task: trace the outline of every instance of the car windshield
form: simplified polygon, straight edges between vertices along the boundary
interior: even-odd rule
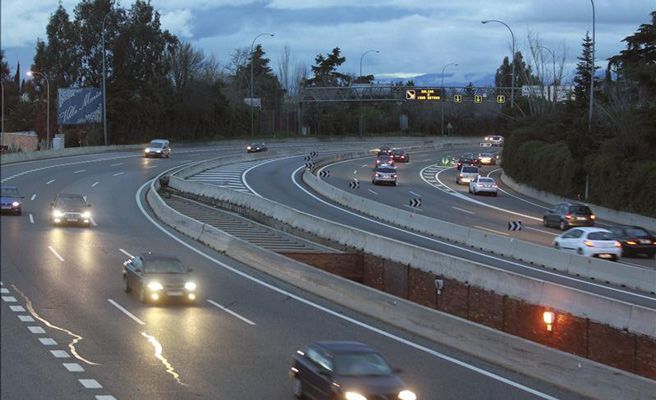
[[[626,235],[632,237],[642,238],[646,238],[650,237],[650,234],[645,230],[641,228],[627,228],[626,231]]]
[[[149,146],[149,147],[154,148],[163,148],[164,144],[160,142],[151,142]]]
[[[382,357],[376,353],[354,353],[352,354],[338,354],[334,356],[335,374],[343,376],[376,376],[389,375],[393,372],[390,367]]]
[[[479,181],[481,183],[494,183],[494,180],[490,178],[480,178]]]
[[[611,233],[609,232],[593,232],[588,234],[588,239],[593,240],[614,240]]]
[[[83,207],[86,205],[84,199],[81,197],[59,197],[56,203],[57,206],[70,207]]]
[[[378,167],[377,172],[384,173],[395,173],[396,171],[395,169],[391,168],[379,168]]]
[[[8,187],[2,187],[1,189],[0,187],[1,196],[8,197],[20,197],[20,195],[17,189],[18,188]]]
[[[592,213],[590,209],[586,206],[571,206],[569,210],[572,213],[576,214],[591,215]]]
[[[478,173],[478,169],[475,167],[463,167],[462,172],[467,173]]]
[[[402,150],[393,150],[392,153],[396,155],[403,155],[405,152]]]
[[[184,273],[185,269],[181,262],[176,259],[154,259],[144,262],[144,273]]]

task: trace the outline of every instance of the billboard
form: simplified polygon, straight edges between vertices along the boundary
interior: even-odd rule
[[[57,112],[58,118],[57,120],[59,125],[75,125],[102,122],[102,90],[95,88],[60,88],[58,91],[58,105]]]

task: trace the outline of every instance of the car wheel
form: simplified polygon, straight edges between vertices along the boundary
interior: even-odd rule
[[[397,182],[393,182],[393,186],[397,187],[395,186],[397,186]]]
[[[20,210],[16,212],[16,215],[21,216],[22,214],[22,210]]]
[[[123,277],[124,290],[127,294],[128,293],[132,290],[131,289],[129,285],[128,280],[126,276]]]
[[[304,397],[304,392],[302,383],[300,379],[296,376],[295,375],[292,379],[292,392],[297,399],[303,399]]]
[[[566,222],[565,221],[561,221],[559,225],[560,230],[564,231],[567,230],[568,226]]]
[[[611,260],[615,262],[618,262],[619,261],[619,257],[617,255],[613,255]]]
[[[577,250],[577,254],[582,255],[583,255],[583,250],[582,248],[578,248]]]
[[[543,217],[543,221],[542,219],[543,225],[544,227],[548,227],[549,225],[548,221],[546,217]]]

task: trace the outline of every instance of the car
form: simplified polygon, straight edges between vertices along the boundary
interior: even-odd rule
[[[479,175],[469,183],[469,193],[476,195],[486,193],[490,194],[496,197],[498,194],[498,187],[494,179],[489,177],[484,177]]]
[[[573,251],[581,255],[588,257],[597,257],[617,261],[622,254],[622,246],[620,242],[615,239],[611,231],[605,229],[594,227],[576,227],[568,230],[554,239],[553,244],[554,248],[569,251]]]
[[[644,255],[650,258],[654,258],[656,254],[656,237],[644,228],[637,226],[615,226],[608,228],[612,233],[614,238],[619,241],[622,246],[623,256],[631,256]]]
[[[254,142],[247,145],[246,149],[247,153],[261,152],[269,150],[268,149],[264,142],[256,143]]]
[[[381,164],[374,169],[372,176],[372,184],[376,185],[379,184],[390,184],[396,186],[397,184],[397,170],[392,165],[386,164]]]
[[[478,167],[470,165],[463,165],[460,170],[456,172],[456,184],[468,183],[474,180],[478,177],[479,173]]]
[[[197,297],[197,286],[192,275],[192,269],[187,267],[175,256],[147,252],[131,258],[123,263],[123,279],[124,291],[128,293],[134,290],[142,303],[155,302],[163,302],[168,299],[177,299],[194,303]]]
[[[399,149],[394,149],[391,154],[392,154],[394,161],[402,162],[406,162],[406,163],[410,161],[410,155],[405,152],[405,150]]]
[[[564,231],[575,226],[594,226],[596,217],[589,207],[583,204],[566,202],[555,205],[555,207],[546,211],[543,216],[543,225],[546,227],[550,227],[555,226]]]
[[[169,141],[164,139],[156,139],[152,140],[144,150],[144,157],[147,158],[152,157],[169,158],[170,156],[171,150]]]
[[[391,154],[389,155],[383,155],[377,156],[376,160],[375,161],[375,165],[376,167],[383,164],[392,165],[394,165],[394,158]]]
[[[377,152],[377,156],[388,155],[392,155],[392,149],[388,146],[380,146]]]
[[[89,227],[91,224],[91,214],[89,210],[91,206],[86,200],[84,196],[80,194],[64,193],[59,193],[50,204],[50,208],[49,217],[50,223],[55,225],[74,224],[83,225]]]
[[[22,215],[22,200],[24,197],[20,193],[17,187],[13,186],[4,185],[0,187],[0,211],[3,213],[11,213],[17,215]]]
[[[482,165],[496,165],[497,157],[495,153],[487,152],[483,153],[479,153],[478,158],[479,164]]]
[[[485,143],[489,143],[493,146],[503,146],[504,142],[504,137],[500,135],[490,135],[492,136],[488,136],[484,137]]]
[[[458,160],[456,164],[457,170],[460,171],[460,169],[464,166],[468,165],[472,165],[478,167],[480,167],[481,163],[477,156],[471,153],[466,153],[468,154],[463,154]]]
[[[416,394],[408,388],[398,375],[400,370],[392,368],[381,354],[371,347],[363,343],[352,341],[328,341],[313,343],[293,355],[292,365],[289,373],[292,384],[292,392],[296,398],[309,398],[317,400],[372,400],[376,399],[411,400],[417,400]]]

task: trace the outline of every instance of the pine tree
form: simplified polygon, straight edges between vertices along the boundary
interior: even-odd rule
[[[580,61],[577,63],[576,74],[574,80],[575,88],[574,86],[575,102],[580,108],[586,108],[588,105],[590,92],[592,57],[593,43],[587,31],[586,35],[583,40],[582,47],[583,48],[581,57],[576,58]]]

